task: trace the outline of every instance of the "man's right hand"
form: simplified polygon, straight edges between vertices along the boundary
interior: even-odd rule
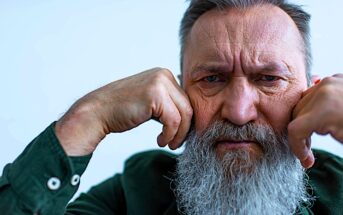
[[[56,124],[55,130],[56,134],[64,149],[69,156],[77,156],[86,155],[92,153],[100,142],[107,134],[129,130],[153,118],[159,120],[163,125],[163,132],[158,136],[157,141],[159,146],[164,146],[168,145],[172,149],[178,148],[186,136],[190,127],[193,110],[186,94],[178,84],[173,75],[169,70],[160,68],[155,68],[124,79],[113,82],[90,93],[78,100]]]

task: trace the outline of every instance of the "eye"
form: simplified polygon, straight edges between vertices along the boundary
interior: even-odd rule
[[[219,82],[220,80],[220,78],[216,75],[210,75],[212,76],[208,76],[202,79],[205,81],[211,83],[215,82]]]
[[[261,81],[270,82],[274,82],[279,80],[280,78],[276,76],[268,75],[263,75],[258,79]]]

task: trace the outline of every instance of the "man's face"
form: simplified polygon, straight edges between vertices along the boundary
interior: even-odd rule
[[[202,132],[216,121],[227,121],[238,126],[250,123],[269,125],[278,132],[285,131],[292,115],[292,109],[300,98],[301,94],[307,87],[304,56],[302,50],[301,36],[295,24],[287,14],[277,7],[266,5],[253,7],[246,10],[236,9],[228,9],[223,11],[213,10],[206,13],[197,20],[190,33],[184,53],[183,80],[184,86],[193,106],[196,132]],[[263,153],[261,147],[253,140],[236,141],[229,139],[217,139],[216,152],[220,157],[228,150],[243,148],[258,156]]]

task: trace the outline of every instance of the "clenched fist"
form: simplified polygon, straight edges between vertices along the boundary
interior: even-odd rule
[[[90,93],[78,100],[56,124],[56,134],[64,149],[68,155],[79,156],[92,153],[100,142],[107,134],[129,130],[153,118],[159,120],[163,125],[163,132],[158,136],[157,141],[160,146],[164,146],[169,145],[170,148],[175,149],[180,145],[186,136],[190,127],[192,115],[193,111],[188,98],[184,91],[178,84],[170,71],[166,69],[159,68],[155,68],[124,79],[113,82]]]

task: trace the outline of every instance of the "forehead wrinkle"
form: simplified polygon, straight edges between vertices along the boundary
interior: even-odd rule
[[[288,14],[281,9],[275,6],[269,5],[263,5],[250,8],[250,13],[245,17],[246,23],[246,32],[255,36],[255,40],[257,45],[268,45],[278,43],[283,40],[287,44],[289,37],[297,37],[297,41],[301,43],[302,39],[300,33],[293,20],[289,16]]]
[[[270,58],[265,60],[272,60],[276,57],[283,58],[283,53],[285,50],[302,51],[299,53],[302,53],[303,48],[301,36],[293,20],[284,11],[277,7],[268,5],[265,5],[249,8],[243,11],[238,9],[236,13],[233,13],[233,19],[239,19],[243,24],[242,29],[243,36],[240,38],[244,39],[240,47],[248,51],[244,53],[249,54],[246,60],[250,60],[254,63],[258,63],[261,59],[259,58]],[[289,46],[289,40],[293,38],[297,42],[295,45]],[[282,61],[289,67],[289,71],[294,72],[286,61]],[[244,62],[240,63],[244,66]]]
[[[211,10],[199,18],[192,29],[191,34],[191,40],[190,45],[197,46],[196,49],[200,47],[207,49],[207,53],[213,57],[214,55],[221,60],[228,60],[228,51],[226,51],[230,49],[230,38],[226,34],[223,38],[223,32],[226,32],[226,27],[224,23],[215,18],[211,14]],[[214,46],[209,45],[214,43]]]
[[[257,5],[245,9],[233,8],[229,8],[219,12],[215,10],[209,11],[208,14],[212,14],[211,18],[214,19],[222,17],[221,21],[223,21],[225,26],[227,36],[230,38],[231,45],[238,44],[249,46],[253,45],[262,48],[272,43],[277,44],[282,40],[287,43],[289,37],[297,37],[301,50],[302,48],[302,39],[300,33],[295,24],[288,14],[278,7],[271,5]]]
[[[214,36],[211,36],[210,32],[207,31],[205,25],[207,23],[197,22],[196,23],[193,28],[193,29],[195,32],[192,31],[192,35],[195,36],[195,35],[199,36],[197,35],[207,36],[208,39],[210,39]],[[198,28],[200,28],[201,31],[199,32]],[[205,35],[202,35],[203,34]]]

